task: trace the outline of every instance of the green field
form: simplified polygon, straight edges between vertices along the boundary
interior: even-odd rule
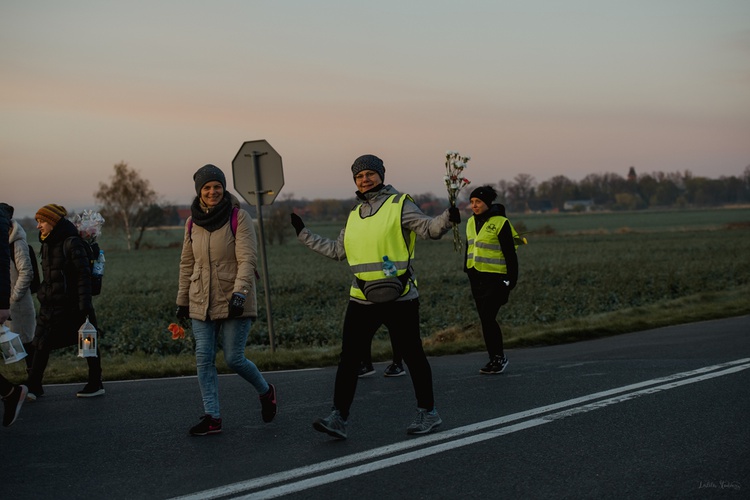
[[[499,314],[508,347],[565,342],[690,321],[750,313],[750,208],[690,211],[528,215],[511,216],[512,221],[527,232],[529,244],[519,248],[520,278],[507,306]],[[144,237],[144,250],[126,252],[122,238],[106,232],[100,243],[107,257],[103,294],[94,300],[99,320],[106,333],[102,341],[105,367],[118,363],[131,365],[116,373],[118,378],[194,373],[191,338],[174,342],[166,328],[173,320],[181,236],[181,229],[152,230]],[[312,253],[291,237],[284,245],[267,245],[274,332],[278,348],[273,356],[268,351],[267,313],[262,282],[258,284],[260,317],[253,327],[248,344],[253,358],[263,369],[334,363],[351,276],[346,262],[336,262]],[[417,241],[415,265],[421,297],[421,331],[430,354],[484,350],[477,318],[462,265],[462,257],[454,252],[450,233],[440,241]],[[65,359],[83,369],[72,350],[55,354],[59,364],[52,363],[47,380],[65,379]],[[335,238],[341,224],[307,224],[314,231]],[[384,329],[374,347],[375,359],[386,359],[389,351]]]

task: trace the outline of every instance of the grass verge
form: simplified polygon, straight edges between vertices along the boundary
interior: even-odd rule
[[[503,324],[505,348],[518,348],[568,343],[667,326],[750,314],[750,285],[721,292],[702,293],[647,306],[620,310],[547,324],[526,325],[521,328]],[[193,355],[159,356],[139,354],[108,357],[105,352],[102,364],[106,381],[195,375],[195,361]],[[333,366],[337,363],[340,345],[334,344],[322,348],[278,349],[273,354],[266,350],[247,349],[247,356],[263,371]],[[464,328],[449,328],[423,338],[425,350],[429,356],[435,356],[485,351],[485,347],[477,323]],[[87,367],[85,360],[75,357],[71,348],[63,352],[53,354],[45,375],[45,384],[84,382],[87,376]],[[388,339],[375,339],[372,348],[373,361],[385,361],[390,359],[390,345]],[[25,365],[22,361],[2,368],[2,374],[16,383],[25,380]],[[217,357],[217,367],[221,373],[230,373],[220,353]]]

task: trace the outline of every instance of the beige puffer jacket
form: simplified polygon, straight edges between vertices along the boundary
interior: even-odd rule
[[[233,293],[238,292],[247,296],[242,317],[257,318],[257,302],[255,280],[257,245],[254,223],[250,215],[241,208],[238,212],[238,221],[236,237],[232,234],[231,226],[229,221],[220,229],[210,232],[193,223],[190,235],[188,229],[191,222],[186,223],[180,266],[179,285],[176,303],[179,306],[189,306],[190,317],[201,321],[225,319],[228,317],[229,304]],[[238,201],[233,197],[233,205],[239,205]]]

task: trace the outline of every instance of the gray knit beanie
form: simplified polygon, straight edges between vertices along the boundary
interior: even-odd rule
[[[224,174],[221,169],[211,164],[207,164],[199,169],[194,175],[193,178],[195,182],[195,189],[198,196],[200,196],[200,192],[203,186],[208,182],[213,181],[217,181],[221,183],[225,191],[226,189],[226,179]]]
[[[371,170],[378,173],[383,183],[384,181],[385,168],[382,160],[376,156],[368,154],[358,157],[354,162],[351,168],[354,178],[360,172],[366,170]]]

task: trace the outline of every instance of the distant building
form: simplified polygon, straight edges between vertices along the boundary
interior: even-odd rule
[[[542,212],[540,213],[548,212],[553,210],[553,205],[551,201],[547,200],[532,200],[528,202],[529,211],[537,213]]]
[[[587,212],[592,210],[594,206],[594,202],[591,198],[587,200],[575,200],[565,201],[563,207],[563,211],[585,211]]]

